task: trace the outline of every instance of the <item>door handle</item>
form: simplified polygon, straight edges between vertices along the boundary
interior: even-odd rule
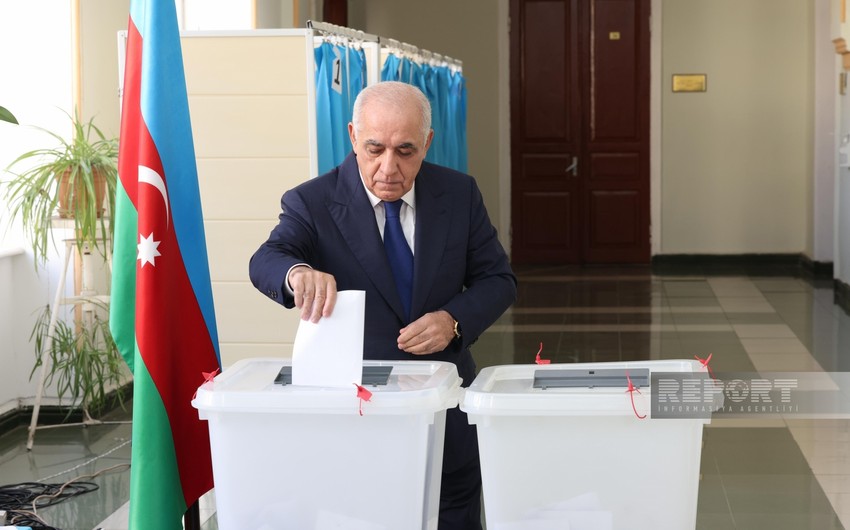
[[[571,173],[572,177],[577,177],[578,175],[578,157],[573,155],[571,163],[565,170],[565,173]]]

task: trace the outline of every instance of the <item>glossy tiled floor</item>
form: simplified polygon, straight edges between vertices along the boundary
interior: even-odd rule
[[[592,362],[687,358],[713,356],[711,364],[715,371],[850,371],[850,316],[833,303],[831,280],[822,284],[799,277],[797,268],[725,268],[654,271],[647,268],[551,269],[520,270],[519,302],[476,342],[473,351],[479,366],[533,362],[540,342],[544,343],[544,357],[556,362]],[[850,528],[850,420],[793,420],[775,416],[716,420],[704,431],[697,527],[702,530],[751,529],[825,530]],[[0,436],[0,482],[8,483],[44,478],[85,462],[85,466],[50,480],[59,481],[129,460],[129,425],[45,430],[39,433],[33,453],[26,453],[23,428]],[[122,511],[100,525],[109,514],[124,504],[128,495],[128,472],[117,471],[97,478],[102,490],[44,511],[44,516],[65,530],[122,529]],[[205,530],[216,529],[215,518],[202,513]],[[91,462],[111,449],[112,453]]]
[[[544,344],[544,357],[556,362],[593,362],[712,357],[711,365],[716,372],[791,371],[847,371],[850,357],[850,316],[833,303],[832,282],[814,282],[797,277],[798,269],[726,268],[710,270],[674,270],[662,275],[642,268],[604,269],[542,269],[521,271],[519,303],[481,338],[474,348],[478,368],[490,365],[533,362],[541,340]],[[704,432],[697,528],[706,530],[745,529],[850,529],[850,420],[786,420],[779,416],[716,420]]]
[[[12,484],[33,481],[60,485],[76,477],[96,483],[100,488],[95,492],[75,497],[60,504],[38,510],[38,515],[51,525],[64,530],[91,530],[125,503],[129,497],[130,423],[120,423],[85,427],[71,426],[38,430],[32,452],[26,450],[26,427],[21,427],[0,436],[0,484]],[[129,412],[117,411],[103,419],[116,420],[129,419]],[[110,468],[117,467],[92,479],[84,477]]]

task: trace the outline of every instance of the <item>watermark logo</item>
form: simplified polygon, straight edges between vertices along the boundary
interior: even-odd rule
[[[653,372],[651,376],[651,417],[655,419],[664,418],[708,418],[719,415],[735,416],[740,415],[796,414],[801,412],[803,395],[800,391],[800,379],[797,374],[722,373],[713,378],[704,373]]]

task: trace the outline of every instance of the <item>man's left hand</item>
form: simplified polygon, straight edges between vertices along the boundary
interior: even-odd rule
[[[414,355],[425,355],[434,353],[444,350],[454,337],[454,320],[448,312],[441,310],[431,313],[427,313],[401,330],[398,339],[398,348]]]

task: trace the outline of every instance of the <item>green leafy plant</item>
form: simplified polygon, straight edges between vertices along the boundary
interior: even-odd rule
[[[77,115],[68,115],[73,127],[73,134],[69,140],[54,132],[39,128],[57,140],[57,147],[36,149],[22,154],[13,161],[7,169],[13,176],[4,186],[4,197],[9,205],[7,215],[21,220],[24,231],[31,243],[36,265],[47,260],[54,216],[73,218],[77,245],[80,250],[87,244],[95,249],[108,248],[112,229],[102,214],[105,195],[107,213],[114,210],[118,147],[116,139],[106,137],[92,121],[82,122]],[[16,174],[12,169],[28,166],[32,161],[36,164]]]
[[[51,316],[50,305],[46,306],[37,319],[30,337],[35,346],[36,362],[30,375],[30,380],[39,367],[43,367],[47,358],[45,380],[46,386],[54,383],[60,401],[67,396],[71,401],[70,415],[74,404],[80,405],[84,411],[99,410],[108,404],[109,388],[118,388],[128,373],[124,362],[110,333],[108,321],[98,315],[107,311],[106,304],[95,300],[90,300],[94,308],[88,319],[81,319],[72,325],[58,318],[51,334],[49,327]],[[121,392],[116,392],[115,397],[123,407]]]
[[[4,121],[12,123],[17,124],[18,122],[14,115],[4,107],[0,106],[0,121]]]

